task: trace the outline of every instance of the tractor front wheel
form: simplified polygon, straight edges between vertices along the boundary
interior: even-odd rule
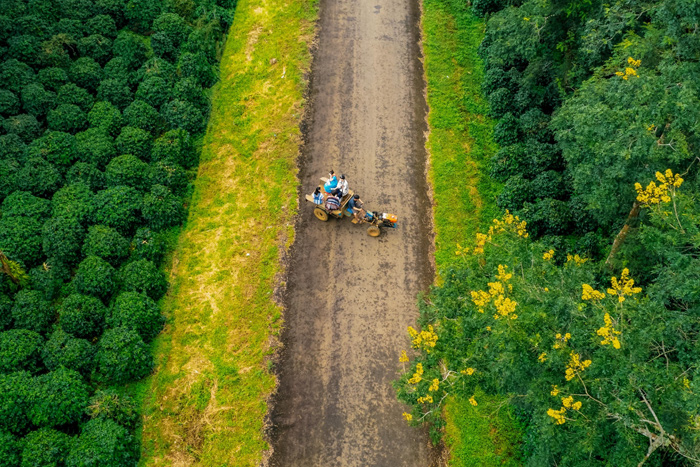
[[[379,227],[372,225],[374,226],[370,226],[367,231],[368,235],[372,237],[378,237],[381,233],[381,231]]]
[[[319,208],[315,208],[314,210],[314,214],[319,220],[324,221],[324,222],[328,220],[328,214],[323,209]]]

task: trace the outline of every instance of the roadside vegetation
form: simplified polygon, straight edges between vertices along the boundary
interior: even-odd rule
[[[228,466],[258,465],[267,447],[264,435],[268,399],[276,385],[269,360],[281,322],[281,313],[274,301],[275,278],[282,272],[281,253],[293,240],[293,218],[296,213],[296,161],[300,140],[299,125],[303,111],[303,96],[310,59],[309,49],[316,13],[315,1],[287,2],[272,0],[263,3],[244,1],[237,3],[236,14],[223,52],[220,67],[220,81],[214,89],[210,121],[204,140],[187,223],[179,238],[170,263],[171,291],[162,303],[167,320],[165,333],[155,341],[156,374],[139,387],[145,419],[142,438],[142,465],[188,464]]]
[[[419,354],[399,383],[399,397],[414,408],[405,418],[441,427],[448,420],[446,443],[452,448],[454,465],[482,463],[470,432],[479,430],[479,420],[470,421],[465,400],[477,413],[485,404],[513,417],[519,427],[521,447],[490,452],[507,453],[492,464],[521,463],[528,465],[696,465],[698,458],[696,387],[700,301],[697,293],[700,219],[697,114],[700,110],[697,86],[700,8],[692,0],[652,0],[641,2],[556,2],[487,0],[471,2],[472,11],[485,19],[485,36],[478,49],[485,67],[482,84],[491,117],[497,119],[492,136],[499,149],[482,167],[492,180],[504,183],[495,200],[501,211],[469,237],[455,237],[454,261],[441,271],[441,281],[422,308],[419,331],[411,331],[412,344]],[[430,80],[430,35],[426,33],[426,69]],[[441,260],[440,226],[444,221],[437,217],[438,266]],[[429,33],[431,2],[426,1],[426,29]],[[470,47],[462,47],[456,57],[470,54]],[[435,200],[439,207],[440,183],[436,182]]]
[[[217,80],[217,63],[223,38],[233,16],[234,1],[86,0],[35,1],[1,0],[0,5],[0,465],[132,466],[140,457],[136,433],[141,420],[129,385],[153,372],[150,343],[163,327],[164,319],[158,304],[169,286],[161,267],[168,238],[172,238],[185,218],[191,180],[198,162],[197,142],[203,132],[209,112],[208,90]]]

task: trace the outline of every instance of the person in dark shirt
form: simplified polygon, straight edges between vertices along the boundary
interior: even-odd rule
[[[354,201],[352,208],[355,220],[358,222],[362,221],[366,213],[364,209],[364,204],[360,198],[359,194],[355,194],[352,201]]]
[[[325,204],[326,209],[330,211],[335,211],[340,209],[340,199],[338,195],[340,190],[334,189],[331,193],[326,199]]]

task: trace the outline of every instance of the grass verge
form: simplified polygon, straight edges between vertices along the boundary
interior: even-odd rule
[[[498,149],[492,138],[493,122],[487,115],[489,107],[482,94],[483,64],[476,52],[484,34],[484,23],[474,16],[465,2],[458,0],[423,0],[423,42],[429,111],[428,122],[430,131],[426,146],[430,156],[430,181],[433,186],[436,262],[438,273],[453,264],[458,243],[465,245],[473,242],[476,232],[482,230],[500,213],[494,200],[502,187],[488,176],[488,160]],[[520,466],[519,446],[523,435],[510,407],[501,400],[480,395],[478,407],[471,406],[467,400],[456,397],[450,399],[443,410],[446,423],[444,442],[449,452],[449,465],[454,467],[467,466]]]
[[[141,398],[144,416],[141,465],[179,465],[258,466],[267,447],[263,426],[268,397],[276,384],[267,362],[282,316],[273,299],[276,276],[281,272],[280,247],[287,248],[293,240],[293,217],[296,213],[296,161],[300,139],[299,125],[303,110],[304,76],[310,64],[309,47],[317,14],[316,0],[289,2],[281,0],[239,0],[220,66],[220,82],[213,91],[211,115],[203,146],[188,219],[178,239],[170,266],[171,289],[162,306],[169,323],[154,345],[157,366],[155,374],[134,389]]]

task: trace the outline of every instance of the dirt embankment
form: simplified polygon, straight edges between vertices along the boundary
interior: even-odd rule
[[[314,60],[307,142],[301,162],[301,216],[289,266],[283,353],[279,363],[280,385],[272,415],[274,452],[272,466],[428,466],[429,449],[426,434],[407,425],[400,415],[404,409],[396,400],[391,381],[397,377],[399,352],[408,345],[406,326],[417,317],[416,294],[427,289],[434,275],[431,263],[431,214],[425,172],[426,157],[424,147],[426,105],[419,45],[419,4],[413,0],[321,0],[319,45]],[[386,232],[378,239],[367,236],[365,227],[351,224],[348,219],[319,222],[302,199],[330,169],[347,174],[351,188],[360,194],[368,208],[398,214],[400,229]]]

